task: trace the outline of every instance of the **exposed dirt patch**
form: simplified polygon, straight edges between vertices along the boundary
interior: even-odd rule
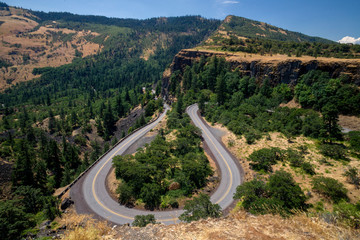
[[[116,179],[115,170],[116,169],[112,167],[106,179],[106,184],[108,191],[113,199],[115,199],[115,200],[119,198],[119,194],[117,193],[117,189],[119,185],[121,182],[120,180]]]
[[[292,100],[285,104],[286,103],[282,103],[278,106],[282,107],[295,108],[301,108],[301,105],[294,100],[296,99],[292,99]]]
[[[349,116],[341,115],[339,117],[339,125],[344,128],[356,131],[360,131],[360,117],[353,116]]]

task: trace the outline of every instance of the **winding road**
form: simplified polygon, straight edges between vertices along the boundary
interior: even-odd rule
[[[122,224],[131,223],[136,215],[154,214],[157,221],[167,224],[171,224],[179,222],[178,217],[184,210],[154,211],[147,211],[130,208],[121,205],[110,196],[105,185],[106,179],[112,165],[112,157],[123,154],[129,147],[157,125],[165,116],[169,108],[166,105],[165,110],[157,120],[134,133],[110,151],[95,165],[84,175],[83,180],[78,182],[78,186],[71,189],[71,196],[75,201],[75,205],[78,212],[83,204],[87,205],[90,211],[95,215],[117,224]],[[209,128],[204,122],[198,114],[198,107],[196,104],[188,107],[187,112],[195,125],[202,130],[202,135],[214,156],[220,169],[221,175],[221,179],[220,184],[211,197],[211,201],[220,205],[222,209],[225,209],[233,203],[233,195],[236,191],[236,187],[241,183],[241,176],[239,168],[234,159],[220,142],[214,137]]]

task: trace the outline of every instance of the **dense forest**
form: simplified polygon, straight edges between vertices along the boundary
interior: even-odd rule
[[[58,201],[52,195],[57,188],[67,185],[119,139],[113,134],[118,131],[115,123],[120,119],[125,118],[136,106],[142,109],[128,131],[139,127],[151,119],[155,111],[161,111],[163,104],[159,95],[162,89],[159,81],[166,66],[170,64],[175,53],[184,48],[192,47],[199,43],[220,24],[218,20],[208,20],[195,16],[161,19],[137,20],[117,19],[89,16],[82,16],[63,13],[34,13],[40,25],[55,24],[53,27],[65,27],[78,30],[89,30],[101,32],[99,37],[89,39],[104,46],[102,51],[93,56],[82,58],[80,53],[70,64],[54,68],[49,67],[34,69],[34,74],[42,74],[38,79],[19,84],[0,93],[1,111],[2,115],[1,124],[0,155],[2,159],[12,166],[11,184],[1,190],[4,200],[0,201],[1,214],[0,229],[7,234],[3,239],[16,239],[36,233],[38,224],[47,219],[51,220],[61,213],[57,210]],[[146,60],[140,56],[160,35],[165,36],[164,41],[156,44],[154,53]],[[63,33],[56,36],[65,39],[70,37]],[[129,133],[126,131],[116,135],[122,137]],[[6,67],[6,62],[0,62]]]

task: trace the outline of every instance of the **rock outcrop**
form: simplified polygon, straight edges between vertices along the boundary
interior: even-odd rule
[[[342,75],[347,75],[350,81],[359,86],[360,86],[360,59],[344,59],[326,58],[300,57],[300,58],[280,56],[264,56],[241,53],[231,53],[207,50],[197,50],[191,49],[180,51],[174,58],[173,62],[170,67],[170,71],[167,71],[165,75],[164,73],[162,87],[163,87],[163,96],[168,96],[168,89],[171,73],[177,70],[183,71],[187,65],[191,66],[194,62],[199,60],[201,56],[208,57],[216,56],[219,57],[224,57],[230,64],[232,69],[237,69],[245,75],[256,78],[260,82],[265,78],[269,78],[271,83],[275,85],[279,83],[285,83],[293,85],[295,86],[300,76],[312,70],[321,70],[329,73],[332,78],[336,78]]]

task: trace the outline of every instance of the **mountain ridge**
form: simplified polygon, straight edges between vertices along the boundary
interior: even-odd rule
[[[243,17],[232,15],[228,15],[225,19],[219,28],[227,31],[239,36],[251,38],[265,38],[275,40],[285,41],[304,42],[313,42],[332,43],[336,42],[327,39],[315,36],[311,36],[298,32],[287,30],[267,23],[254,20]]]

